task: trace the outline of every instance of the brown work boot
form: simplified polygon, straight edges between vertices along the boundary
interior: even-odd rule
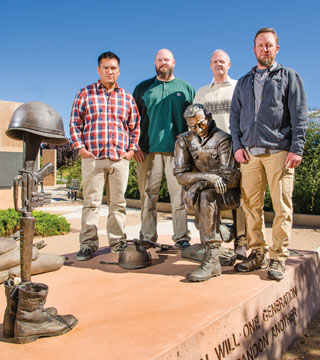
[[[63,334],[69,331],[77,325],[78,321],[73,315],[68,315],[60,316],[57,314],[53,315],[43,307],[44,306],[48,292],[48,286],[40,283],[26,283],[19,286],[19,298],[14,331],[14,341],[21,344],[34,341],[40,337],[55,336]]]
[[[187,275],[187,280],[191,282],[198,282],[205,281],[213,277],[221,275],[221,267],[219,259],[219,247],[211,243],[205,244],[205,253],[201,265],[195,270]]]
[[[249,272],[260,269],[265,269],[268,267],[268,263],[266,255],[266,251],[263,247],[259,249],[253,249],[251,253],[247,259],[240,263],[238,263],[234,266],[234,270],[238,272]]]
[[[7,306],[5,310],[3,324],[3,338],[10,338],[14,337],[14,328],[16,317],[17,310],[18,306],[18,286],[14,285],[13,280],[9,279],[4,283],[6,299],[7,299]],[[57,308],[51,307],[45,310],[54,316],[57,315]]]

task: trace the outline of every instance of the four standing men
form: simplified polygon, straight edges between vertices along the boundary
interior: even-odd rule
[[[157,76],[142,82],[136,88],[133,95],[138,107],[130,94],[118,87],[116,81],[120,73],[118,56],[110,52],[100,55],[98,62],[99,81],[79,91],[74,101],[70,123],[71,139],[81,155],[84,192],[84,202],[78,259],[87,261],[98,247],[97,222],[105,175],[107,179],[107,192],[110,211],[108,219],[108,237],[112,251],[121,251],[125,245],[126,237],[124,230],[126,212],[124,195],[128,177],[128,162],[133,156],[137,162],[138,181],[141,198],[141,225],[140,236],[141,240],[157,242],[157,214],[156,207],[163,171],[166,175],[171,201],[174,233],[173,239],[181,250],[189,245],[186,210],[183,203],[182,188],[173,175],[174,163],[174,148],[177,136],[188,129],[182,115],[194,97],[194,90],[189,84],[173,75],[175,61],[172,53],[166,49],[160,49],[156,55],[155,64]],[[273,245],[269,248],[270,258],[268,278],[280,281],[284,276],[292,219],[292,197],[295,167],[299,166],[302,159],[307,123],[306,99],[301,79],[295,71],[284,67],[274,60],[279,49],[277,33],[271,28],[261,28],[254,38],[254,50],[257,60],[257,66],[239,80],[235,88],[235,81],[227,76],[231,64],[229,57],[223,50],[217,50],[212,54],[210,65],[214,75],[213,82],[199,90],[194,102],[203,104],[213,116],[219,127],[228,133],[230,100],[233,92],[230,114],[230,127],[235,158],[241,165],[241,187],[243,206],[246,214],[247,236],[252,251],[249,257],[235,266],[235,271],[246,272],[267,267],[263,212],[264,196],[268,182],[275,212],[272,235]],[[220,274],[220,269],[203,271],[201,267],[189,276],[191,281],[201,281]],[[192,113],[189,128],[198,127],[201,131],[203,119]],[[138,148],[139,128],[139,110],[141,117],[141,134]],[[190,133],[197,137],[207,139],[207,134]],[[182,183],[182,174],[178,179]]]
[[[126,242],[125,224],[126,218],[126,203],[124,195],[127,187],[129,168],[129,161],[134,155],[134,151],[138,150],[139,130],[139,123],[140,119],[137,107],[133,98],[128,92],[118,86],[117,79],[120,74],[120,58],[112,52],[105,52],[99,56],[97,70],[100,77],[99,81],[82,89],[77,93],[73,105],[70,122],[70,133],[75,149],[78,149],[81,157],[84,203],[82,213],[82,226],[80,234],[80,250],[77,255],[77,260],[88,260],[99,247],[98,232],[99,208],[102,201],[104,184],[106,185],[107,197],[109,208],[109,214],[107,224],[107,231],[109,243],[112,251],[117,252],[123,250]]]
[[[241,190],[244,209],[246,213],[247,229],[247,238],[252,251],[248,259],[235,265],[235,271],[246,272],[268,267],[266,256],[263,209],[266,186],[268,182],[275,215],[272,231],[272,245],[269,249],[270,262],[267,276],[274,280],[280,280],[284,277],[285,269],[285,261],[289,254],[288,247],[292,224],[293,209],[292,198],[294,179],[294,169],[301,163],[305,140],[305,133],[307,125],[307,110],[305,93],[302,82],[298,74],[293,70],[282,66],[275,61],[276,55],[279,51],[278,36],[273,28],[262,28],[257,33],[254,40],[254,50],[257,60],[257,66],[239,80],[236,86],[231,104],[230,125],[235,158],[241,165]]]
[[[237,81],[228,77],[228,72],[231,66],[230,56],[223,50],[217,49],[212,54],[210,60],[210,67],[214,76],[212,81],[210,84],[200,88],[195,95],[194,103],[199,103],[204,105],[211,114],[216,123],[216,126],[230,135],[229,123],[230,106],[233,94]],[[237,255],[238,259],[244,259],[246,256],[246,251],[247,241],[246,236],[245,215],[242,206],[233,211],[234,222],[235,226],[235,252]]]
[[[155,64],[156,76],[142,82],[135,88],[133,95],[138,107],[141,117],[141,134],[139,142],[140,150],[136,152],[134,158],[137,162],[137,177],[140,191],[141,211],[141,221],[140,240],[156,242],[157,238],[157,211],[156,206],[163,173],[165,173],[172,206],[173,238],[176,244],[181,250],[190,245],[190,239],[187,224],[187,211],[183,202],[182,188],[178,183],[173,173],[174,165],[174,147],[177,136],[188,129],[183,114],[188,105],[192,104],[195,92],[191,85],[173,75],[175,61],[172,52],[166,49],[161,49],[156,53]]]

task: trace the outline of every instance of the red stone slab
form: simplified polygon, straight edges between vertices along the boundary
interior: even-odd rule
[[[319,308],[319,267],[318,256],[313,252],[304,251],[301,257],[289,258],[285,279],[279,283],[267,280],[265,272],[259,271],[248,274],[236,274],[231,267],[224,267],[222,276],[203,283],[189,283],[184,280],[185,274],[194,268],[197,264],[181,259],[177,250],[161,254],[153,254],[153,266],[135,271],[126,271],[116,266],[117,256],[108,252],[108,248],[103,248],[96,257],[87,262],[77,262],[74,254],[69,255],[68,265],[56,272],[34,276],[32,281],[43,282],[49,286],[49,293],[46,306],[56,306],[61,314],[71,313],[79,319],[79,325],[69,333],[56,337],[39,339],[32,343],[21,345],[13,344],[0,336],[0,347],[1,359],[16,360],[55,359],[106,359],[111,360],[178,359],[196,360],[229,359],[248,359],[245,351],[258,351],[259,359],[277,359],[295,337],[305,329],[313,315]],[[289,292],[293,294],[291,299],[273,317],[268,307],[273,305]],[[4,285],[0,285],[0,318],[2,319],[5,306]],[[263,320],[263,314],[269,314],[268,320]],[[290,321],[284,317],[291,313]],[[0,320],[0,332],[2,335],[2,325]],[[101,260],[110,264],[100,264]]]

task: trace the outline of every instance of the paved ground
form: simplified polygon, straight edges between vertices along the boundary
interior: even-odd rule
[[[49,188],[49,191],[53,191],[52,195],[53,199],[51,204],[38,210],[46,211],[52,213],[64,215],[71,224],[72,233],[65,236],[51,237],[46,239],[48,246],[45,251],[59,254],[63,254],[78,251],[79,246],[78,237],[81,226],[81,218],[82,200],[72,201],[68,200],[66,189],[57,187],[55,189]],[[293,226],[290,247],[291,249],[310,250],[320,252],[320,228],[303,226]],[[127,208],[127,214],[126,231],[129,240],[139,236],[140,222],[140,209]],[[167,244],[173,244],[168,234],[172,233],[172,229],[171,214],[158,212],[158,233]],[[104,203],[101,208],[99,223],[100,246],[107,246],[108,244],[106,233],[106,219],[108,212],[108,206]],[[189,216],[189,228],[192,239],[191,243],[199,243],[199,234],[193,223],[193,216]],[[271,224],[266,224],[267,241],[270,242],[271,236]],[[231,246],[231,244],[224,244],[224,246]]]

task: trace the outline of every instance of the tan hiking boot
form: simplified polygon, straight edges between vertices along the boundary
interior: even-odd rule
[[[283,261],[270,259],[269,269],[267,275],[267,276],[269,279],[279,281],[283,279],[284,278],[285,270],[285,262]]]
[[[268,263],[266,255],[266,251],[263,247],[259,249],[253,249],[251,253],[247,259],[240,263],[238,263],[234,266],[234,270],[238,272],[249,272],[260,269],[265,269],[268,267]]]

